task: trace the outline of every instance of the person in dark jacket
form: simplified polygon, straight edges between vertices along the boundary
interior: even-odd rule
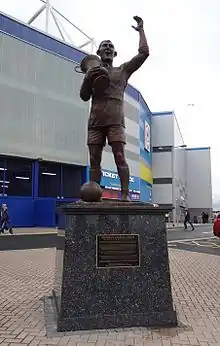
[[[12,234],[13,234],[13,231],[10,225],[10,220],[7,206],[6,204],[2,204],[1,212],[0,227],[0,232],[3,233],[4,233],[5,230],[9,230],[9,233]]]
[[[191,230],[194,231],[194,227],[190,219],[190,214],[188,210],[189,209],[185,209],[185,213],[184,226],[185,230],[187,230],[187,223],[189,223],[191,227]]]

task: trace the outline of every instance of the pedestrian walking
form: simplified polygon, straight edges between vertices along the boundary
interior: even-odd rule
[[[13,234],[13,231],[11,226],[10,221],[8,210],[8,208],[6,204],[2,204],[1,212],[0,227],[0,233],[2,233],[4,234],[5,229],[6,230],[8,230],[10,234]]]
[[[193,224],[190,219],[190,214],[188,210],[189,209],[185,209],[185,213],[184,226],[185,230],[187,230],[187,225],[188,223],[191,227],[191,230],[194,231],[194,227]]]

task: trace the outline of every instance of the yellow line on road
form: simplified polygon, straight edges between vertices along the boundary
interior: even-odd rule
[[[220,245],[219,245],[215,243],[210,243],[210,244],[214,245],[215,248],[220,248]]]

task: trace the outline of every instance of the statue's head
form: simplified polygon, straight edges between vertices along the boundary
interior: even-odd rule
[[[114,58],[115,57],[117,56],[117,52],[115,50],[113,43],[109,40],[105,40],[101,42],[97,51],[97,55],[99,55],[102,61],[105,62],[112,62]]]

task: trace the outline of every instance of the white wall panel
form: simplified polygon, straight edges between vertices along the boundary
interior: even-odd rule
[[[140,106],[139,102],[130,96],[131,95],[125,94],[124,99],[125,103],[130,105],[132,106],[139,111],[140,107]]]
[[[126,147],[126,151],[127,150],[138,155],[138,160],[139,162],[140,148],[141,147],[132,144],[127,141]]]
[[[102,168],[104,169],[116,171],[117,170],[116,167],[114,160],[113,154],[104,151],[103,153],[102,164]],[[140,163],[132,160],[127,159],[130,171],[130,175],[138,177],[140,176]],[[125,154],[126,156],[126,153]]]
[[[138,123],[129,119],[126,116],[125,118],[125,124],[126,128],[125,130],[126,134],[130,135],[136,138],[139,138],[139,121]]]
[[[153,203],[164,204],[172,204],[172,184],[153,184],[152,193],[152,197]]]
[[[174,144],[174,118],[172,112],[171,115],[165,115],[157,116],[153,115],[152,118],[152,146],[154,147],[167,146],[173,146]]]
[[[152,155],[152,164],[153,178],[171,178],[172,176],[172,152],[154,152]]]
[[[79,91],[83,76],[74,72],[74,68],[75,64],[59,57],[1,33],[0,38],[0,97],[1,111],[0,115],[1,125],[1,130],[0,143],[1,153],[24,156],[34,157],[40,157],[46,160],[52,160],[73,163],[81,165],[87,165],[86,133],[89,108],[89,103],[82,102],[79,97]]]
[[[80,100],[79,91],[82,81],[83,75],[74,72],[75,64],[51,53],[44,51],[19,40],[0,33],[0,74],[1,134],[0,141],[1,153],[36,158],[41,158],[45,160],[58,161],[86,165],[88,161],[88,152],[86,143],[87,131],[87,124],[89,112],[89,102],[85,103]],[[126,133],[139,139],[139,103],[126,94],[124,107],[125,113]],[[129,142],[128,137],[126,149],[131,152],[137,154],[137,160],[128,159],[129,164],[132,175],[139,176],[139,158],[140,148]],[[115,169],[114,160],[108,153],[104,153],[104,169]]]
[[[203,150],[205,149],[200,150],[199,149],[195,150],[187,150],[187,184],[188,202],[189,208],[203,209],[201,208],[207,209],[212,208],[212,193],[211,170],[211,155],[209,149]]]

